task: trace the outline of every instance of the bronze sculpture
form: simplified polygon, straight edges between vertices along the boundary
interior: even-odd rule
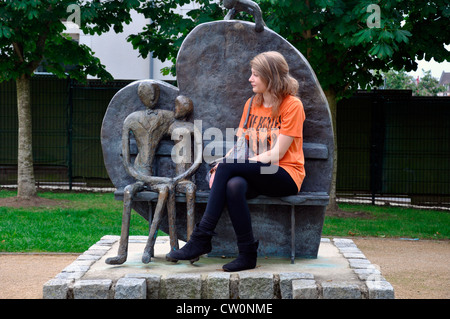
[[[265,24],[262,17],[262,13],[260,8],[256,2],[249,0],[224,0],[223,4],[225,8],[229,9],[229,11],[223,20],[229,20],[233,19],[238,12],[245,12],[249,13],[253,15],[255,20],[255,32],[263,32]]]
[[[124,192],[124,200],[121,235],[118,251],[118,255],[107,259],[106,264],[123,264],[127,258],[129,231],[131,211],[131,204],[134,196],[139,192],[146,190],[158,192],[158,199],[146,246],[142,258],[143,263],[150,262],[155,241],[155,235],[160,223],[162,214],[166,204],[169,218],[171,249],[178,249],[178,241],[175,229],[175,191],[185,192],[188,199],[188,216],[193,216],[193,207],[195,200],[195,185],[188,179],[196,170],[201,163],[201,134],[195,134],[196,127],[191,123],[182,121],[193,109],[192,101],[188,97],[178,96],[175,102],[175,112],[166,110],[154,109],[159,98],[159,86],[155,83],[144,82],[139,85],[138,94],[141,101],[146,106],[146,110],[133,112],[124,121],[122,133],[122,154],[123,164],[128,174],[135,178],[136,182],[125,187]],[[177,165],[176,178],[153,176],[152,166],[158,146],[164,136],[173,134],[177,131],[183,135],[194,135],[196,150],[196,157],[193,164],[185,171],[186,165],[191,159],[183,159]],[[132,164],[130,153],[130,133],[133,133],[139,152]],[[194,221],[188,218],[191,223]]]

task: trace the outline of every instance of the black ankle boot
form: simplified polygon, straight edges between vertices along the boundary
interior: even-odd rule
[[[179,260],[190,260],[191,263],[198,261],[200,256],[208,253],[212,250],[211,241],[212,237],[217,234],[212,231],[207,231],[199,229],[199,224],[197,224],[194,230],[191,235],[189,240],[181,249],[172,251],[166,255],[166,260],[169,261],[176,262]]]
[[[239,254],[237,258],[233,261],[227,264],[222,267],[224,271],[228,272],[232,272],[244,270],[249,269],[253,269],[256,267],[257,257],[257,252],[259,241],[255,241],[250,243],[240,244],[238,243]]]

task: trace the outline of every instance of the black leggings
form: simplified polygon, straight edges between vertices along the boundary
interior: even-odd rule
[[[238,242],[247,242],[253,240],[253,236],[250,213],[246,199],[253,198],[259,195],[263,195],[275,197],[294,195],[298,192],[297,185],[287,172],[281,167],[274,165],[246,161],[245,163],[220,163],[217,169],[213,185],[211,189],[205,212],[199,226],[206,230],[214,230],[221,215],[226,202],[228,209],[229,215],[237,237]]]

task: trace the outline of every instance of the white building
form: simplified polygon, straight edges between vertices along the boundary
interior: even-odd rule
[[[72,22],[65,22],[67,33],[71,35],[73,39],[78,41],[80,44],[84,44],[91,48],[94,53],[100,60],[102,64],[106,66],[106,70],[117,80],[134,80],[145,79],[168,80],[176,80],[172,75],[165,76],[161,74],[160,70],[164,67],[171,66],[171,62],[167,60],[164,64],[159,60],[151,57],[151,54],[145,59],[139,56],[138,50],[134,50],[132,44],[125,39],[131,34],[136,34],[142,31],[144,26],[150,23],[150,19],[146,19],[142,14],[132,11],[132,21],[129,25],[124,24],[123,32],[118,34],[112,30],[106,33],[100,35],[85,35],[78,27],[78,25]],[[177,9],[176,12],[181,13],[186,12],[192,9],[192,5]]]

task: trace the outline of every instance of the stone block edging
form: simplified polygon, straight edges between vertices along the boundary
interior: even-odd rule
[[[83,279],[84,274],[88,271],[91,265],[104,256],[119,239],[119,236],[106,235],[102,238],[56,276],[43,285],[43,299],[50,299],[391,299],[395,298],[393,286],[382,276],[377,266],[372,264],[357,247],[351,239],[339,238],[323,238],[322,241],[332,243],[347,260],[350,267],[360,280],[360,284],[341,282],[318,282],[311,273],[288,272],[278,273],[242,271],[237,273],[213,272],[206,274],[170,274],[165,276],[154,274],[127,274],[115,281],[107,278],[93,279]],[[131,236],[130,241],[146,240],[146,236]]]

